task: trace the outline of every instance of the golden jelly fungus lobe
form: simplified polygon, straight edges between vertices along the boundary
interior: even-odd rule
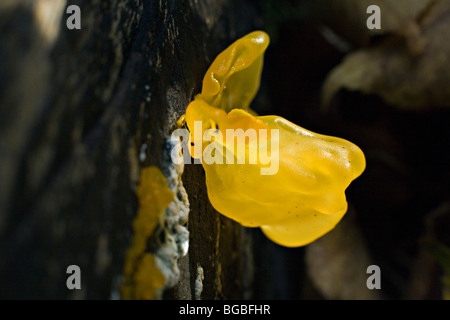
[[[165,278],[162,272],[158,269],[154,255],[146,251],[147,249],[147,241],[152,234],[156,227],[160,222],[165,210],[174,199],[174,194],[168,187],[166,180],[159,168],[153,166],[142,169],[140,177],[140,182],[136,192],[139,204],[139,209],[136,217],[133,222],[133,237],[131,247],[127,250],[124,272],[125,279],[121,289],[121,295],[123,299],[130,300],[147,300],[157,298],[157,290],[163,287],[165,283]]]
[[[272,175],[262,175],[259,170],[262,165],[260,161],[255,165],[248,164],[236,165],[218,164],[204,165],[208,195],[212,205],[221,213],[247,227],[261,227],[263,231],[270,239],[279,244],[292,247],[308,244],[332,229],[343,216],[347,210],[345,191],[350,182],[361,174],[365,166],[365,159],[361,150],[353,144],[343,139],[320,135],[304,129],[280,117],[273,116],[257,117],[264,121],[270,128],[279,130],[279,167],[277,173]]]
[[[190,132],[190,137],[189,144],[191,148],[190,152],[193,158],[201,158],[205,150],[211,142],[203,142],[205,134],[208,130],[218,130],[219,133],[227,135],[227,129],[241,130],[246,131],[250,129],[259,132],[260,129],[265,129],[269,132],[269,127],[262,121],[241,109],[234,109],[228,113],[220,109],[212,107],[202,100],[200,99],[195,99],[189,106],[186,111],[185,120]],[[201,123],[202,124],[196,127],[195,122]],[[198,142],[202,140],[202,144]]]
[[[205,171],[208,196],[211,203],[217,211],[247,227],[260,227],[267,237],[278,244],[290,247],[306,245],[333,229],[347,211],[345,188],[365,170],[365,158],[363,152],[354,144],[344,139],[314,133],[277,116],[255,116],[245,111],[254,96],[259,85],[263,53],[269,41],[267,34],[258,30],[238,40],[218,56],[205,76],[202,91],[188,106],[182,119],[189,131],[190,154],[194,158],[200,158],[211,152],[222,161],[211,162],[201,161]],[[240,130],[244,137],[229,140],[223,138],[228,130]],[[261,170],[273,165],[268,159],[276,163],[275,170],[268,173]],[[250,95],[245,95],[245,88],[249,88]],[[215,137],[205,139],[208,134]],[[245,80],[249,82],[248,86],[244,85]],[[250,135],[254,130],[257,135]],[[235,56],[248,58],[239,59]],[[241,108],[236,103],[242,103]]]
[[[269,43],[269,37],[264,31],[255,31],[239,39],[217,56],[205,74],[202,85],[202,92],[198,97],[213,107],[229,111],[235,108],[247,110],[251,102],[259,89],[263,63],[263,55]]]

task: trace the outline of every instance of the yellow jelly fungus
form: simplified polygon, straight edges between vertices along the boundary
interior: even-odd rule
[[[213,163],[202,162],[205,171],[208,196],[211,203],[217,211],[247,227],[260,227],[266,236],[278,244],[290,247],[306,245],[333,229],[347,211],[347,203],[344,189],[365,170],[365,158],[363,152],[354,144],[344,139],[317,134],[300,127],[278,116],[255,116],[245,111],[259,86],[262,64],[262,56],[269,41],[268,35],[261,31],[256,31],[238,40],[218,56],[209,69],[204,79],[202,91],[187,107],[186,114],[181,117],[179,124],[185,124],[190,132],[190,142],[198,141],[203,138],[201,147],[191,143],[190,153],[193,158],[200,158],[213,150],[214,156],[223,159]],[[245,133],[249,129],[253,129],[260,134],[254,135],[244,135],[244,139],[219,139],[218,134],[212,139],[204,139],[208,129],[215,129],[225,135],[227,129],[242,129]],[[278,162],[273,174],[262,174],[261,168],[267,168],[269,164],[258,151],[265,148],[273,156],[270,160]],[[201,128],[195,125],[195,121],[201,121]],[[239,155],[238,150],[246,150]],[[208,148],[214,144],[214,149]],[[261,134],[267,131],[267,135]]]
[[[203,100],[211,106],[225,110],[227,112],[235,108],[247,110],[259,88],[263,62],[263,54],[269,43],[269,37],[265,32],[259,31],[255,31],[239,39],[217,56],[204,76],[202,87],[202,91],[198,98]]]
[[[127,300],[131,299],[144,300],[157,298],[157,290],[163,287],[165,283],[165,278],[163,274],[157,267],[154,255],[146,251],[147,249],[147,241],[159,223],[164,211],[174,199],[174,193],[168,188],[166,180],[159,168],[153,167],[144,168],[141,172],[140,181],[137,191],[137,195],[139,203],[139,209],[136,217],[133,222],[133,234],[132,245],[127,251],[124,269],[124,283],[121,289],[122,298]]]

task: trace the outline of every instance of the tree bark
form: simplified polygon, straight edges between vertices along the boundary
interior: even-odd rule
[[[202,77],[215,56],[229,44],[255,27],[255,9],[250,2],[205,0],[198,1],[138,0],[47,1],[6,0],[0,4],[0,298],[39,299],[102,299],[119,298],[125,254],[132,237],[131,224],[138,208],[135,192],[141,168],[152,165],[160,167],[167,176],[167,141],[189,102],[200,91]],[[163,299],[193,299],[242,298],[244,294],[243,272],[243,249],[241,229],[239,225],[217,214],[208,202],[202,167],[186,165],[183,179],[189,197],[190,215],[187,227],[190,233],[190,252],[178,261],[178,284],[165,292]],[[67,267],[74,264],[81,268],[81,290],[70,290],[66,287]],[[81,30],[66,28],[67,8],[72,3],[81,8]],[[204,271],[201,295],[196,285],[200,270]]]

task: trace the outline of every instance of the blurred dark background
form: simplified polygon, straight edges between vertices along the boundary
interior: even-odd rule
[[[355,23],[370,16],[365,12],[355,11],[354,1],[343,1],[339,4],[323,1],[262,1],[260,7],[265,27],[273,40],[266,53],[262,88],[255,108],[263,114],[276,114],[313,131],[345,138],[357,144],[366,154],[367,167],[363,175],[353,182],[346,192],[351,209],[344,219],[352,219],[352,228],[358,229],[359,237],[353,240],[363,242],[372,264],[380,266],[382,277],[382,289],[379,297],[387,299],[438,299],[442,297],[440,278],[444,271],[434,264],[441,259],[431,255],[430,237],[449,246],[449,226],[450,154],[448,150],[450,134],[448,104],[433,104],[432,100],[421,108],[393,105],[386,102],[377,94],[342,88],[333,98],[327,109],[322,106],[322,96],[327,76],[351,53],[360,50],[375,50],[394,40],[404,50],[407,40],[401,37],[401,32],[385,30],[383,34],[369,34],[365,24]],[[285,265],[289,275],[299,270],[296,281],[303,286],[287,289],[286,294],[293,296],[311,297],[309,282],[308,265],[318,265],[297,257],[309,250],[319,254],[325,254],[329,259],[322,268],[333,268],[333,259],[340,259],[343,255],[338,252],[352,249],[337,247],[324,239],[307,247],[296,250],[278,249],[286,254]],[[327,297],[345,297],[345,292],[337,296],[328,286],[339,287],[347,268],[352,270],[352,264],[358,265],[359,256],[346,257],[346,267],[335,271],[332,279],[313,277],[312,282],[323,291],[314,293]],[[433,83],[416,94],[427,96],[431,90],[438,90],[443,97],[450,95],[445,83],[450,66],[449,49],[445,47],[446,56],[443,68],[433,75],[442,82],[440,89]],[[417,77],[414,69],[404,70],[405,77],[415,77],[416,81],[427,82],[426,78]],[[367,77],[371,77],[369,68],[363,64],[354,66],[367,72]],[[382,24],[391,12],[382,7]],[[441,7],[441,16],[448,20],[448,8]],[[390,55],[396,55],[397,46],[387,48]],[[417,17],[417,24],[425,19],[421,10]],[[409,3],[398,3],[397,11]],[[322,281],[334,281],[334,284],[322,285]],[[308,247],[323,246],[322,251]],[[361,294],[355,287],[354,298]],[[429,55],[425,44],[423,55]],[[423,31],[422,37],[427,37],[427,31]],[[385,87],[391,85],[386,79]],[[426,7],[426,2],[418,4]],[[441,46],[447,46],[443,40]],[[293,283],[287,279],[285,283]]]

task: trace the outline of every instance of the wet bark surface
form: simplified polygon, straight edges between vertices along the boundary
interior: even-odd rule
[[[0,298],[70,298],[101,299],[118,298],[125,254],[132,236],[131,222],[137,211],[136,187],[140,168],[151,165],[163,167],[165,142],[188,103],[200,91],[203,74],[216,55],[235,39],[252,30],[255,17],[253,6],[247,4],[236,11],[237,1],[68,1],[60,8],[43,8],[24,1],[0,3],[0,178]],[[202,298],[239,298],[241,293],[240,276],[240,226],[219,216],[208,203],[201,166],[186,169],[186,183],[191,205],[191,215],[188,224],[191,236],[189,254],[180,262],[182,273],[179,285],[166,294],[165,298],[191,298],[195,296],[194,287],[197,266],[201,265],[205,273]],[[66,268],[73,263],[81,268],[82,290],[69,291],[66,286]],[[81,9],[81,30],[66,29],[66,7],[76,3]],[[57,17],[50,20],[52,9]]]

